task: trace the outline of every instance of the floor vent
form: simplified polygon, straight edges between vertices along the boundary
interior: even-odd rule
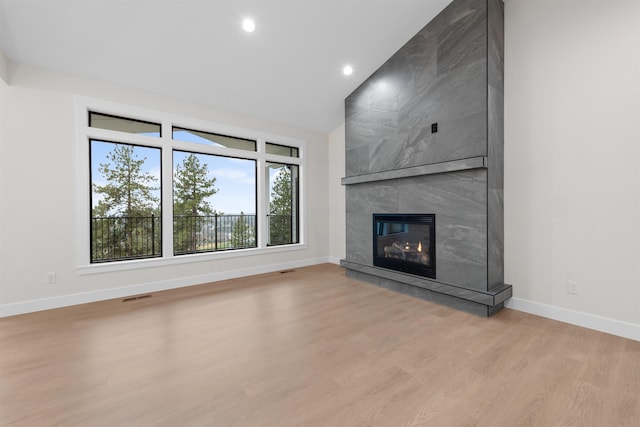
[[[153,295],[150,294],[145,294],[147,295],[131,296],[133,297],[124,298],[122,301],[123,303],[126,302],[134,301],[142,299],[149,298]]]
[[[294,272],[296,271],[294,269],[290,269],[288,270],[283,270],[278,273],[283,274]]]

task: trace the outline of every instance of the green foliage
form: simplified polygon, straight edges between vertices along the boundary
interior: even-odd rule
[[[142,166],[147,158],[139,159],[135,154],[133,145],[115,144],[114,148],[106,157],[109,162],[100,164],[99,171],[108,182],[104,185],[93,184],[95,193],[102,194],[103,198],[93,210],[93,217],[106,216],[124,216],[129,217],[148,216],[159,211],[159,199],[152,193],[159,188],[150,185],[157,179],[151,173],[142,171]]]
[[[207,199],[219,192],[215,187],[216,177],[208,178],[208,164],[202,164],[196,154],[189,154],[176,168],[174,176],[174,253],[191,253],[200,250],[204,240],[201,236],[205,228],[212,225],[211,218],[206,218],[220,213],[215,211]]]
[[[104,185],[93,184],[94,193],[103,195],[102,200],[92,209],[92,260],[96,261],[159,255],[161,250],[160,237],[161,236],[159,198],[152,193],[159,189],[152,184],[158,180],[151,173],[141,170],[146,158],[140,159],[136,156],[134,147],[126,144],[115,144],[114,149],[106,155],[107,162],[100,164],[98,169],[108,183]]]
[[[254,226],[248,221],[254,217],[251,216],[247,217],[242,211],[239,217],[234,224],[231,235],[231,246],[234,248],[240,248],[255,247],[255,235]]]
[[[274,181],[271,191],[270,206],[269,227],[270,237],[269,244],[274,245],[293,243],[294,238],[292,231],[293,197],[293,185],[291,165],[281,165]]]
[[[189,154],[176,168],[174,179],[174,214],[187,215],[210,215],[214,212],[211,205],[207,199],[219,191],[214,186],[217,178],[208,178],[208,164],[201,164],[199,158],[194,154]]]

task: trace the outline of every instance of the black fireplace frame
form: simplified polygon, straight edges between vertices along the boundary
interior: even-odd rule
[[[434,279],[436,279],[436,259],[435,242],[436,238],[435,227],[435,214],[404,214],[374,213],[372,217],[373,229],[372,239],[373,241],[373,265],[406,273]],[[429,226],[429,248],[430,264],[429,266],[393,259],[381,257],[378,256],[378,223],[381,222],[400,224],[420,224]]]

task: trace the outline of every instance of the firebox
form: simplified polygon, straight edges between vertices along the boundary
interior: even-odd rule
[[[435,230],[435,214],[373,214],[373,264],[376,266],[435,279],[436,275]]]

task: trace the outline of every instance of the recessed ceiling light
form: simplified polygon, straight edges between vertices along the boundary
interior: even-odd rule
[[[353,72],[353,68],[349,65],[345,65],[342,70],[343,74],[346,76],[348,76],[352,74]]]
[[[248,18],[247,18],[243,21],[242,25],[243,29],[247,32],[253,32],[255,29],[255,23],[252,19]]]

